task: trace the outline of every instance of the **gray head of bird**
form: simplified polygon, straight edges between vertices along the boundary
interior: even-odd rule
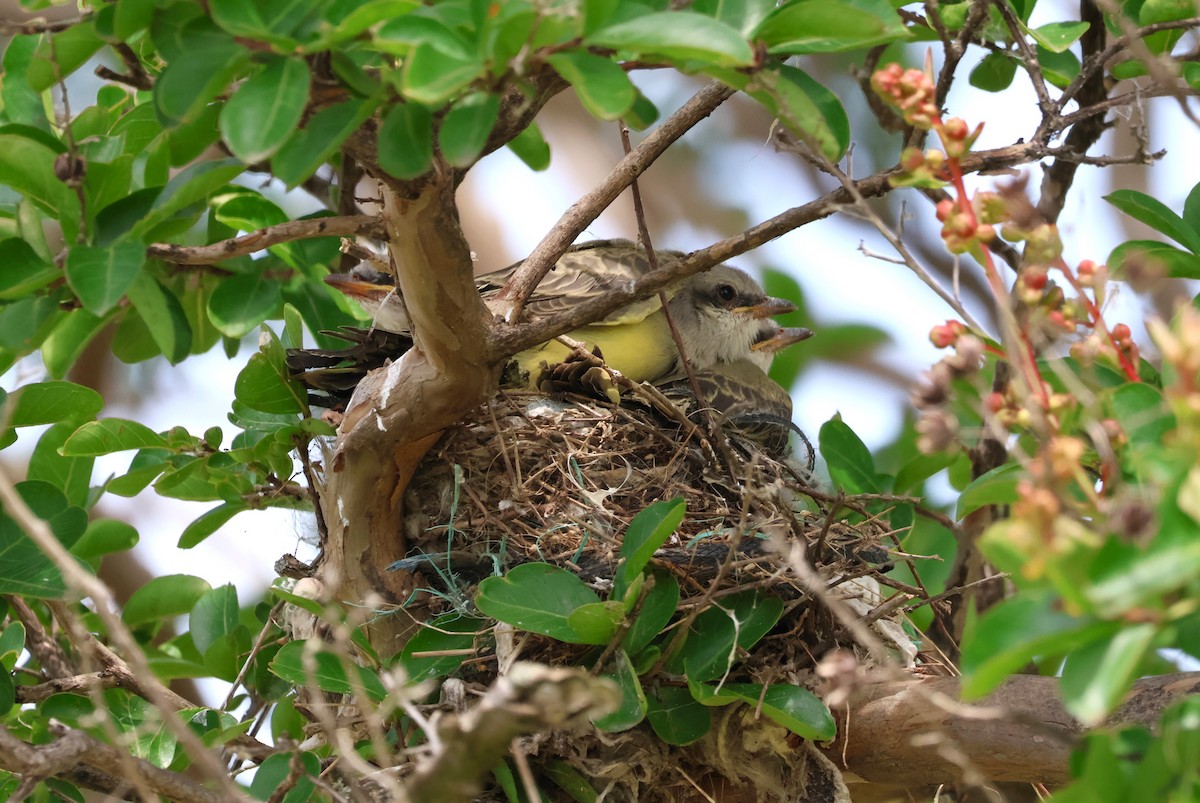
[[[783,345],[771,348],[763,346],[753,350],[754,344],[767,341],[782,329],[770,318],[798,309],[791,301],[767,296],[755,280],[743,271],[721,264],[708,271],[689,277],[668,303],[670,314],[678,330],[689,361],[698,371],[718,363],[730,363],[745,359],[764,360],[769,368],[771,356]]]

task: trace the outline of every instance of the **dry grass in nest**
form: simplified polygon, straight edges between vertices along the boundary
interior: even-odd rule
[[[887,529],[877,518],[852,513],[868,509],[853,498],[836,499],[840,517],[829,515],[833,500],[797,461],[771,456],[733,437],[731,451],[735,464],[730,471],[698,428],[684,427],[639,404],[612,405],[592,400],[555,401],[531,393],[503,393],[446,433],[426,457],[406,491],[405,535],[411,559],[405,563],[425,575],[422,585],[457,601],[470,597],[465,588],[503,568],[539,560],[572,570],[604,596],[619,560],[619,546],[632,518],[653,502],[683,497],[687,511],[682,524],[653,561],[673,572],[680,581],[683,607],[698,598],[717,599],[745,588],[764,588],[796,605],[777,632],[789,623],[797,660],[811,667],[816,647],[853,646],[829,614],[804,604],[809,596],[778,551],[781,545],[803,542],[807,560],[842,598],[859,598],[862,612],[882,603],[873,584],[861,580],[889,569]]]

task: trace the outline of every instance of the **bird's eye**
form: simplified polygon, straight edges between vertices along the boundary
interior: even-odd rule
[[[735,289],[732,285],[726,284],[722,284],[717,286],[716,293],[718,298],[723,302],[730,302],[734,300],[737,294]]]

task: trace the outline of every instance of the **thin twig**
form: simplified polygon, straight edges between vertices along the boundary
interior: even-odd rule
[[[314,218],[290,221],[268,227],[233,238],[202,246],[186,246],[170,243],[155,243],[147,247],[147,257],[181,265],[205,265],[253,253],[281,243],[319,237],[335,237],[357,235],[380,237],[384,235],[383,224],[377,217],[365,215]]]

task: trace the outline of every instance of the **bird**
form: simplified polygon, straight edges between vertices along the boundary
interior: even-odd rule
[[[779,455],[787,452],[789,433],[797,430],[792,423],[792,401],[789,393],[767,374],[775,354],[780,350],[810,337],[814,334],[806,328],[783,328],[771,319],[760,323],[758,335],[747,356],[742,359],[716,363],[694,372],[695,388],[690,379],[680,379],[663,386],[663,394],[670,400],[684,406],[685,413],[694,419],[700,418],[705,408],[716,414],[718,423],[730,430],[732,434],[757,444],[770,454]]]
[[[745,272],[726,265],[719,265],[675,283],[665,290],[668,308],[689,362],[695,370],[746,358],[758,335],[760,321],[797,309],[791,301],[767,296],[758,283]],[[632,381],[666,382],[683,375],[683,365],[657,294],[626,305],[605,318],[566,333],[571,340],[599,349],[607,365]],[[580,303],[624,288],[652,269],[646,250],[629,240],[609,239],[575,245],[563,255],[524,305],[531,317],[545,316],[572,309]],[[332,274],[325,282],[361,304],[371,317],[375,328],[394,333],[407,333],[411,329],[408,313],[390,275],[363,266],[349,274]],[[543,367],[559,363],[571,353],[571,348],[556,339],[516,354],[506,374],[506,384],[537,389]],[[475,277],[476,287],[485,301],[497,294],[522,263],[518,262],[505,268]],[[660,266],[683,258],[683,252],[665,250],[656,252]]]

